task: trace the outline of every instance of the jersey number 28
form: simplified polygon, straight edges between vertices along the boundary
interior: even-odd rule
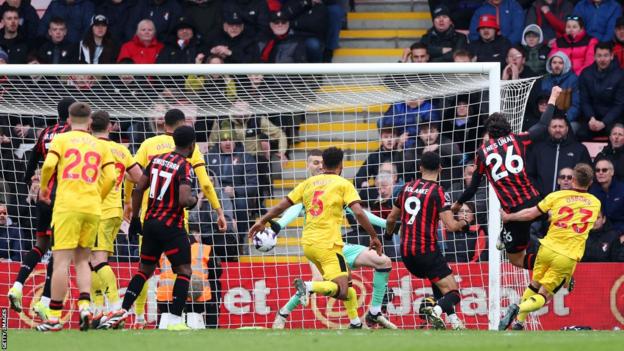
[[[524,163],[522,157],[513,153],[513,147],[508,147],[506,151],[505,159],[503,161],[503,157],[500,154],[494,153],[488,155],[485,162],[488,166],[494,163],[491,170],[492,180],[497,181],[509,175],[509,173],[516,174],[520,173],[523,169]],[[504,161],[505,170],[502,171],[500,170],[503,164]]]

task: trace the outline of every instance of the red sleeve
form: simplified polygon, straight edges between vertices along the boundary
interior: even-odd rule
[[[475,157],[475,163],[477,172],[482,175],[486,174],[486,166],[484,162],[483,158],[479,152],[478,151]]]
[[[438,212],[442,212],[448,210],[450,210],[450,201],[447,201],[445,193],[442,187],[441,186],[437,186],[437,206]]]
[[[520,132],[522,133],[515,134],[516,140],[520,142],[526,146],[530,145],[532,142],[530,135],[528,132]]]
[[[192,184],[192,177],[191,170],[192,168],[189,162],[185,161],[180,169],[178,173],[179,179],[178,179],[180,184]]]
[[[129,43],[125,43],[121,48],[117,60],[117,62],[119,62],[126,58],[131,58],[131,54],[129,48]]]
[[[551,26],[556,32],[557,36],[562,36],[565,32],[565,22],[560,19],[553,14],[552,11],[547,12],[549,13],[544,14],[542,13],[548,22]]]

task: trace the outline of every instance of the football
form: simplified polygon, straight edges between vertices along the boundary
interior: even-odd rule
[[[272,250],[275,246],[277,241],[277,234],[270,228],[265,228],[264,230],[259,232],[255,234],[253,241],[254,241],[254,245],[257,250],[261,252],[268,252]]]

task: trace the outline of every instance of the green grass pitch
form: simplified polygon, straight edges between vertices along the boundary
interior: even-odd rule
[[[281,331],[265,330],[222,330],[175,332],[150,330],[144,331],[127,330],[113,331],[64,331],[56,333],[40,333],[29,330],[8,330],[7,350],[36,350],[49,351],[62,350],[113,351],[158,350],[175,351],[192,350],[196,351],[205,350],[223,351],[228,350],[243,351],[284,350],[295,351],[312,350],[316,351],[335,350],[355,351],[372,350],[410,351],[427,350],[453,351],[457,350],[498,351],[504,350],[543,351],[553,350],[560,351],[587,351],[624,350],[624,331],[595,331],[583,332],[575,331],[533,332],[447,331],[425,331],[403,330],[399,331],[377,330],[285,330]]]

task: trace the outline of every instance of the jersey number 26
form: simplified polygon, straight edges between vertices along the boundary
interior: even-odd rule
[[[505,159],[503,161],[503,157],[500,154],[494,153],[488,155],[485,161],[488,166],[494,163],[491,170],[492,180],[497,181],[509,175],[509,173],[516,174],[520,173],[523,169],[524,163],[522,157],[513,153],[513,147],[508,147],[506,151]],[[504,161],[505,170],[500,171]]]

